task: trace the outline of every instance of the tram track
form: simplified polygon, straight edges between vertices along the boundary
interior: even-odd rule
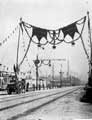
[[[52,96],[46,96],[45,98],[50,97],[53,98],[50,99],[45,102],[44,102],[40,104],[25,111],[16,115],[11,117],[8,119],[6,120],[16,120],[20,118],[24,117],[32,113],[33,112],[34,112],[39,109],[46,106],[47,105],[48,105],[53,102],[54,102],[59,99],[65,97],[70,94],[82,88],[77,88],[75,89],[67,90],[60,93],[55,94],[54,95],[54,96],[55,97],[52,97],[53,96],[52,94]],[[45,99],[43,98],[41,98],[41,99]],[[58,94],[58,96],[56,95]],[[62,93],[63,93],[63,94],[62,95]]]
[[[0,103],[2,103],[15,100],[15,99],[18,100],[16,99],[21,99],[29,97],[33,97],[37,95],[40,95],[46,93],[44,94],[51,92],[53,91],[54,93],[55,89],[52,89],[48,92],[48,90],[40,91],[31,91],[28,93],[17,94],[13,96],[10,95],[10,96],[2,98],[0,98]],[[62,92],[63,92],[63,91],[62,90]]]
[[[18,94],[14,95],[15,96],[9,95],[8,97],[0,98],[0,103],[11,101],[17,99],[21,99],[27,97],[31,97],[42,94],[47,93],[48,93],[48,90],[43,90],[45,91],[31,91],[28,93],[24,93],[20,94],[22,93]],[[50,92],[55,91],[55,89],[51,89]],[[31,94],[30,95],[30,93],[31,93]]]
[[[11,105],[0,108],[0,111],[7,110],[18,106],[26,104],[32,102],[46,98],[57,95],[67,92],[68,95],[69,93],[74,91],[80,88],[73,89],[75,88],[73,88],[69,90],[64,90],[62,91],[49,94],[49,93],[41,97],[40,95],[39,97],[40,92],[38,95],[38,97],[36,96],[37,97],[30,100],[29,99],[28,101],[26,97],[26,100],[22,101],[18,103]],[[25,97],[24,95],[22,98],[17,98],[20,99],[21,99]],[[28,95],[30,96],[27,97],[33,97],[33,96]],[[4,101],[2,102],[6,102],[8,101]],[[66,95],[65,93],[64,97]],[[13,100],[15,100],[14,98]]]
[[[30,93],[28,94],[23,93],[22,96],[20,93],[20,96],[11,96],[13,97],[10,96],[6,98],[1,98],[0,103],[2,103],[15,100],[15,99],[18,100],[16,99],[21,99],[27,97],[32,97],[36,95],[39,95],[41,93],[33,94],[30,95]]]

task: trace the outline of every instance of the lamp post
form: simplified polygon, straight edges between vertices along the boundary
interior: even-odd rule
[[[36,90],[38,90],[38,78],[39,80],[38,76],[39,78],[38,71],[38,65],[40,61],[39,62],[38,56],[38,54],[35,61],[34,61],[36,69]]]
[[[36,57],[36,61],[35,59],[34,62],[36,69],[36,90],[38,90],[38,86],[39,76],[39,66],[40,68],[42,64],[51,66],[50,60],[48,59],[44,59],[42,60],[38,59],[38,54]],[[44,64],[44,61],[48,61],[48,63],[46,64]]]
[[[61,64],[61,69],[59,73],[60,73],[60,87],[62,87],[62,80],[63,74],[62,70],[62,66]]]
[[[60,70],[60,87],[62,87],[62,70]]]
[[[66,61],[66,59],[40,59],[38,58],[38,55],[36,56],[36,60],[33,60],[36,68],[36,90],[38,90],[38,81],[39,81],[39,67],[41,67],[43,63],[43,65],[48,65],[50,67],[51,66],[51,61]],[[48,63],[44,63],[44,61],[48,61]],[[53,73],[53,79],[54,79],[54,73]],[[53,70],[53,69],[52,70]],[[54,71],[53,71],[54,72]]]

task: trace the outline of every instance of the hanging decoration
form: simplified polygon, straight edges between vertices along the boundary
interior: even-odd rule
[[[53,49],[54,49],[57,47],[55,46],[63,42],[73,44],[71,45],[75,45],[75,40],[76,42],[79,38],[82,39],[82,35],[86,19],[86,16],[78,20],[73,23],[71,23],[71,24],[64,27],[62,27],[58,29],[55,30],[45,29],[38,27],[32,25],[23,21],[21,17],[19,25],[20,25],[20,29],[22,32],[22,36],[24,33],[25,32],[29,38],[29,43],[26,50],[24,47],[24,49],[25,53],[22,60],[21,61],[18,65],[19,68],[20,66],[23,62],[27,55],[28,51],[30,47],[30,45],[32,42],[36,44],[37,44],[38,47],[41,47],[46,45],[47,44],[51,44]],[[69,35],[71,38],[71,40],[69,41],[66,40],[67,35]],[[81,30],[79,30],[78,26],[81,26]],[[75,37],[75,33],[77,33],[77,37]],[[36,38],[38,39],[34,39],[34,35]],[[32,30],[31,32],[30,34],[30,30]],[[62,31],[62,35],[61,37],[61,33]],[[83,40],[82,43],[83,45]],[[28,62],[28,59],[27,60]]]
[[[13,31],[6,37],[8,38],[6,38],[2,41],[0,42],[0,46],[1,46],[9,40],[13,35],[13,33],[14,35],[19,26],[18,26],[16,27],[15,27]]]
[[[27,55],[28,51],[29,50],[32,39],[33,38],[29,36],[29,34],[26,28],[24,27],[25,30],[27,34],[30,38],[29,41],[29,43],[26,50],[23,58],[19,64],[18,63],[19,68],[22,64]],[[23,22],[23,24],[24,24],[24,23]],[[20,27],[21,29],[21,26]],[[25,49],[24,48],[24,50],[25,50]]]
[[[19,26],[18,26],[14,29],[10,35],[1,42],[0,43],[1,46],[14,34],[18,27],[21,31],[23,36],[24,32],[25,32],[29,38],[29,43],[26,49],[25,48],[25,43],[23,43],[24,51],[25,53],[22,60],[21,60],[19,64],[17,59],[17,63],[18,64],[14,65],[14,69],[15,73],[20,71],[19,70],[19,69],[23,62],[25,58],[28,63],[28,64],[30,68],[30,65],[28,61],[27,54],[30,47],[30,45],[32,42],[36,44],[39,47],[45,46],[47,44],[51,44],[53,49],[55,49],[57,45],[63,42],[68,43],[74,45],[75,45],[75,41],[79,40],[79,38],[81,39],[82,43],[85,53],[86,54],[88,59],[89,59],[89,57],[86,49],[85,46],[82,36],[82,34],[83,32],[86,19],[86,16],[84,16],[84,17],[68,25],[55,30],[46,29],[34,26],[30,24],[23,21],[21,17],[20,20]],[[69,41],[66,40],[67,36],[70,36],[71,40]],[[81,30],[79,30],[78,26],[81,26]],[[75,36],[76,32],[78,36],[76,38]],[[47,64],[50,65],[50,61],[49,60]],[[32,29],[32,31],[30,34],[29,30]],[[41,63],[46,64],[42,60]],[[20,38],[20,34],[18,38],[19,40]],[[34,39],[34,35],[36,38],[38,39]],[[61,37],[61,32],[63,33]],[[89,22],[88,25],[89,27]]]
[[[86,16],[77,21],[73,23],[62,28],[56,29],[57,30],[52,30],[40,28],[24,22],[24,21],[21,20],[20,26],[23,34],[24,29],[25,30],[27,34],[33,43],[37,44],[39,48],[40,47],[43,45],[46,45],[48,43],[52,45],[53,49],[55,49],[57,44],[59,44],[63,42],[68,43],[72,43],[70,44],[75,45],[75,41],[76,41],[80,38],[81,38],[84,27],[85,22],[86,20]],[[68,35],[70,36],[72,40],[70,41],[66,41],[66,36]],[[81,32],[79,32],[77,25],[83,26],[82,27]],[[29,31],[28,31],[31,27],[32,29],[32,34],[30,35]],[[75,33],[79,34],[78,35],[77,39],[76,37],[75,39]],[[63,37],[61,38],[60,34],[61,32],[63,33]],[[37,40],[34,39],[34,36],[38,37],[37,38]],[[48,37],[49,34],[49,39]],[[44,41],[43,39],[44,37]]]
[[[41,47],[41,43],[40,42],[43,37],[46,39],[47,39],[47,30],[45,29],[34,27],[33,28],[32,37],[35,36],[37,37],[38,41],[38,47]]]
[[[67,26],[67,27],[62,28],[62,32],[64,33],[64,38],[65,38],[67,34],[71,36],[72,40],[74,37],[75,32],[79,33],[76,25],[76,22],[72,24]]]
[[[32,38],[35,34],[36,35],[39,41],[40,41],[42,37],[46,37],[44,38],[47,39],[47,30],[45,29],[34,27],[33,28]]]
[[[26,60],[28,64],[29,68],[31,68],[31,66],[28,60],[28,57],[26,55]],[[23,45],[24,53],[26,51],[25,48],[25,42],[23,40]]]

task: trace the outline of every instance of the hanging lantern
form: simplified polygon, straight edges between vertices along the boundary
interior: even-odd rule
[[[56,46],[54,45],[51,47],[54,49],[56,49]]]
[[[74,40],[72,43],[71,41],[72,46],[76,45],[75,44]]]
[[[38,44],[38,47],[41,47],[40,41]]]
[[[43,49],[45,49],[41,44],[41,49],[45,50]]]
[[[49,59],[49,67],[51,67],[51,61]]]

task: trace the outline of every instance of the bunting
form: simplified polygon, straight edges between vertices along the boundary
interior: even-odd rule
[[[45,45],[48,43],[52,45],[54,50],[55,47],[56,49],[56,45],[62,43],[62,42],[71,43],[72,45],[76,44],[74,42],[80,38],[82,34],[84,27],[85,22],[86,20],[86,16],[84,17],[79,20],[78,20],[75,22],[71,24],[61,28],[54,30],[40,28],[24,22],[25,21],[21,21],[21,26],[20,24],[21,28],[21,29],[23,33],[23,25],[24,27],[26,32],[29,37],[32,41],[34,43],[38,45],[38,47],[42,47],[40,46]],[[67,34],[68,35],[73,39],[70,41],[69,42],[66,38]],[[83,28],[79,31],[77,27],[77,25],[81,25],[82,27]],[[32,28],[32,32],[31,35],[29,29],[25,29],[28,28]],[[38,37],[37,38],[37,40],[33,39],[34,36]],[[44,36],[45,40],[44,41],[42,40],[41,42],[41,40]],[[75,32],[76,33],[78,34],[76,38],[75,36]]]
[[[45,29],[40,28],[36,27],[33,27],[32,37],[35,36],[37,37],[39,41],[44,37],[46,40],[47,38],[47,30]]]
[[[8,37],[1,41],[3,42],[0,42],[0,46],[1,46],[9,40],[15,32],[17,30],[18,26],[16,27],[15,28],[8,36],[6,36]]]

